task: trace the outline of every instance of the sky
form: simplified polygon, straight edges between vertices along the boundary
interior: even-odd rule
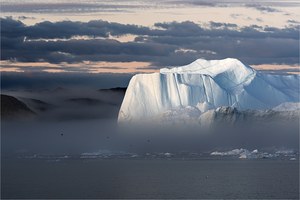
[[[161,1],[155,0],[110,0],[79,0],[75,1],[57,0],[46,1],[32,0],[1,0],[1,75],[8,77],[12,74],[37,76],[41,74],[51,76],[66,74],[95,74],[129,74],[155,72],[161,68],[185,65],[199,58],[208,59],[221,59],[229,57],[238,58],[244,63],[266,72],[284,74],[299,73],[299,37],[300,1],[296,0],[168,0]]]

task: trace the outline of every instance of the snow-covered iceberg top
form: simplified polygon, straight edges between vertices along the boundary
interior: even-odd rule
[[[270,109],[286,102],[299,102],[299,75],[275,75],[260,73],[236,59],[229,58],[222,60],[214,60],[208,61],[203,59],[199,59],[188,65],[169,69],[165,68],[161,69],[159,73],[143,74],[137,74],[131,79],[119,112],[118,122],[131,121],[135,121],[153,118],[171,110],[181,110],[187,107],[197,108],[202,113],[223,106],[229,106],[237,108],[240,110],[251,109]]]
[[[168,73],[189,74],[200,74],[207,75],[213,78],[221,74],[224,81],[224,86],[231,86],[233,87],[237,85],[242,84],[252,79],[255,75],[255,70],[250,67],[245,65],[238,60],[232,58],[228,58],[223,60],[210,60],[199,59],[188,65],[169,69],[167,68],[161,68],[160,73],[164,74]]]

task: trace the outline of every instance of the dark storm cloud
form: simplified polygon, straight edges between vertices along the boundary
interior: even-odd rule
[[[170,4],[185,5],[202,6],[210,6],[208,7],[220,6],[218,5],[223,3],[221,2],[215,1],[199,0],[184,0],[186,1],[178,0],[170,0],[165,3]]]
[[[289,1],[279,0],[275,1],[265,0],[251,0],[251,4],[246,2],[246,0],[242,1],[238,0],[168,0],[164,1],[164,4],[180,6],[190,6],[217,7],[252,7],[260,11],[265,12],[280,12],[279,10],[272,8],[273,6],[280,7],[288,7],[299,6],[299,2],[295,1]]]
[[[39,2],[33,0],[19,1],[15,1],[3,0],[1,3],[1,12],[6,13],[44,13],[57,14],[66,13],[73,14],[100,13],[105,13],[136,12],[141,9],[145,10],[148,9],[153,9],[162,8],[160,9],[170,8],[187,7],[185,8],[198,7],[242,7],[250,5],[250,7],[254,8],[263,12],[277,12],[278,10],[273,8],[274,6],[279,7],[285,7],[300,6],[299,2],[295,1],[289,1],[279,0],[275,1],[265,0],[251,0],[251,4],[244,4],[250,1],[228,0],[163,0],[165,1],[157,0],[124,0],[96,1],[78,0],[75,2],[71,2],[66,0],[56,1],[51,1],[47,0]]]
[[[227,27],[228,28],[235,28],[239,27],[235,24],[229,23],[225,23],[215,22],[211,21],[210,24],[210,25],[213,29],[214,27],[217,28]]]
[[[98,89],[103,88],[123,87],[127,87],[129,81],[133,74],[121,74],[105,73],[101,74],[73,73],[58,73],[36,72],[26,72],[22,73],[10,72],[1,72],[1,90],[20,89],[46,89],[54,89],[58,87],[74,88],[83,87]]]
[[[229,57],[233,57],[238,58],[249,64],[269,64],[273,63],[286,64],[298,64],[299,47],[298,44],[299,35],[299,31],[296,26],[292,26],[284,28],[264,27],[255,25],[244,27],[239,27],[235,24],[214,22],[210,22],[209,28],[205,28],[199,25],[189,21],[184,22],[156,23],[153,28],[141,26],[106,22],[107,21],[96,20],[88,22],[74,22],[70,21],[54,22],[44,22],[29,26],[25,26],[22,22],[14,20],[10,18],[1,19],[1,60],[15,60],[23,62],[30,62],[43,61],[53,63],[57,63],[64,62],[73,63],[85,61],[104,61],[115,62],[120,61],[124,62],[135,61],[151,62],[154,66],[177,65],[186,64],[200,57],[208,59],[219,59]],[[136,36],[135,40],[131,42],[120,42],[116,40],[107,38],[111,35],[116,37],[126,35],[131,34]],[[74,39],[75,36],[89,36],[85,39]]]
[[[296,24],[300,25],[300,21],[292,20],[287,20],[287,22],[292,24]]]
[[[18,19],[19,20],[33,19],[37,19],[35,17],[31,17],[23,16],[19,16]]]
[[[265,6],[260,5],[262,4],[247,4],[244,6],[251,8],[253,8],[259,11],[264,12],[282,12],[277,9],[271,7]]]
[[[26,37],[30,39],[39,38],[69,38],[73,36],[83,36],[102,37],[108,37],[109,35],[136,34],[143,35],[141,34],[146,34],[151,30],[147,27],[143,27],[135,25],[127,25],[99,20],[94,21],[84,22],[62,21],[53,23],[48,21],[41,22],[36,24],[32,26],[26,26],[20,21],[13,20],[12,18],[1,18],[1,33],[6,37]]]
[[[57,13],[61,12],[76,13],[97,12],[128,12],[128,9],[136,8],[141,6],[134,5],[122,4],[112,4],[108,2],[107,3],[95,2],[91,3],[91,2],[87,3],[78,1],[78,3],[70,2],[62,2],[58,3],[54,2],[44,2],[40,3],[36,2],[8,3],[3,3],[1,6],[1,11],[4,12],[10,12],[33,13]]]
[[[2,58],[7,59],[16,57],[18,61],[25,62],[44,60],[52,63],[69,62],[69,63],[78,62],[85,60],[94,61],[130,61],[136,59],[133,57],[141,57],[145,56],[149,57],[162,56],[168,56],[169,53],[175,50],[175,47],[167,44],[163,44],[157,45],[153,43],[140,43],[132,42],[122,43],[115,40],[106,39],[108,40],[96,39],[98,40],[77,40],[50,42],[41,41],[29,42],[23,42],[19,40],[10,40],[8,41],[17,43],[10,48],[11,43],[3,42],[4,50],[6,47],[8,51],[2,51]]]

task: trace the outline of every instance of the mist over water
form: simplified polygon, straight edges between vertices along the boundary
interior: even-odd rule
[[[182,151],[195,152],[210,152],[214,150],[229,150],[239,148],[243,148],[251,150],[257,149],[262,150],[291,149],[298,150],[299,146],[299,130],[297,126],[287,125],[284,127],[280,126],[266,127],[252,127],[248,126],[238,127],[221,127],[214,130],[204,130],[199,128],[181,127],[176,128],[170,127],[158,127],[154,128],[139,126],[123,127],[118,125],[115,119],[92,119],[90,120],[85,120],[53,122],[38,121],[24,122],[6,122],[2,123],[2,153],[7,154],[72,154],[80,154],[86,152],[96,152],[104,149],[114,151],[122,151],[134,153],[161,152],[170,152],[177,153]]]
[[[30,118],[21,118],[13,120],[2,120],[1,126],[2,198],[225,198],[298,198],[299,156],[299,124],[297,119],[287,122],[270,121],[266,123],[253,122],[234,125],[227,123],[207,128],[202,128],[196,124],[191,125],[185,124],[118,124],[117,119],[119,108],[124,94],[119,92],[87,89],[62,88],[35,91],[21,90],[15,90],[3,91],[4,94],[11,95],[26,103],[37,115]],[[240,153],[233,156],[215,156],[211,152],[218,152],[222,155],[234,149],[241,152],[258,152],[250,154],[248,159],[239,159]]]
[[[288,122],[268,121],[262,123],[256,122],[242,123],[237,125],[233,125],[229,123],[222,124],[209,128],[202,128],[196,124],[191,125],[187,124],[118,124],[117,119],[119,108],[122,102],[124,92],[110,90],[106,91],[83,88],[62,88],[33,91],[23,90],[12,90],[4,91],[4,93],[18,98],[27,104],[37,115],[32,119],[10,120],[4,120],[2,123],[2,145],[3,153],[43,153],[77,154],[96,151],[104,149],[137,153],[158,152],[178,152],[182,151],[201,152],[206,152],[214,150],[228,150],[236,148],[257,149],[277,149],[282,148],[298,150],[299,146],[299,125],[298,120]],[[32,99],[42,101],[43,110],[39,110],[41,105],[35,103]]]

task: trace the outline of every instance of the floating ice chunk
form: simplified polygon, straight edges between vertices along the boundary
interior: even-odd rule
[[[274,153],[279,154],[281,154],[286,155],[295,153],[294,152],[294,151],[290,149],[286,149],[282,150],[279,150]]]
[[[95,151],[97,152],[92,152],[82,153],[80,156],[80,158],[85,158],[90,159],[101,158],[118,157],[130,157],[135,154],[122,151],[114,151],[103,149],[104,150]]]
[[[168,153],[164,153],[164,156],[169,157],[171,157],[173,154],[166,152]]]
[[[245,154],[241,154],[239,158],[242,159],[247,159],[247,155]]]
[[[250,153],[257,154],[258,152],[258,150],[256,149],[254,150]]]
[[[223,156],[234,156],[242,154],[244,152],[249,151],[245,149],[240,148],[242,149],[234,149],[230,151],[222,152],[220,152],[216,151],[211,153],[210,155]]]
[[[253,159],[271,157],[272,155],[267,153],[261,152],[260,152],[256,149],[252,151],[250,151],[246,149],[240,148],[242,149],[235,149],[228,151],[220,152],[216,151],[211,153],[210,155],[215,156],[230,156],[237,157],[241,159]]]

